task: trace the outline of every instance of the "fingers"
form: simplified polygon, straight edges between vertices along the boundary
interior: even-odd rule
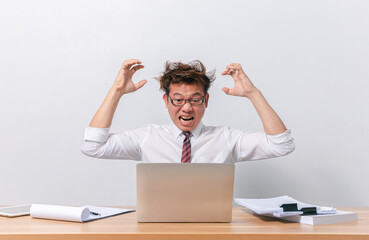
[[[228,68],[221,74],[224,75],[234,75],[232,74],[239,72],[237,70],[230,68],[226,67]]]
[[[230,89],[226,87],[223,87],[222,89],[228,96],[229,92]]]
[[[238,63],[233,63],[227,66],[225,71],[221,73],[223,74],[221,75],[233,75],[235,73],[241,72],[243,71],[241,65]]]
[[[138,65],[136,66],[131,69],[132,73],[134,73],[138,70],[144,68],[144,66],[142,65]]]
[[[136,90],[137,90],[144,86],[147,82],[147,80],[141,80],[141,81],[135,84]]]
[[[125,60],[122,65],[121,69],[124,70],[130,70],[131,67],[136,64],[141,64],[142,62],[140,60],[136,59],[127,59],[129,60]]]
[[[223,87],[222,89],[225,93],[225,94],[229,95],[233,95],[233,89],[230,89],[226,87]]]

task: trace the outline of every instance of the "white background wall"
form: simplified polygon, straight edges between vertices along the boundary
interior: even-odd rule
[[[249,130],[262,130],[262,125],[250,102],[244,99],[225,95],[220,89],[224,86],[232,87],[232,79],[220,75],[228,63],[240,62],[254,84],[260,89],[294,135],[296,150],[287,157],[236,164],[235,197],[256,198],[289,195],[302,201],[329,206],[369,206],[369,166],[368,113],[369,63],[369,1],[347,0],[271,1],[171,1],[6,1],[0,0],[0,205],[22,204],[26,203],[120,205],[136,205],[135,162],[93,159],[83,155],[80,151],[84,130],[109,90],[124,59],[131,58],[141,59],[146,67],[135,75],[135,80],[148,79],[148,84],[138,92],[125,96],[119,105],[111,131],[121,131],[142,126],[147,123],[168,123],[170,119],[162,101],[158,83],[153,78],[161,72],[166,60],[201,60],[209,70],[216,69],[217,79],[210,90],[210,103],[203,121],[206,125],[228,125],[234,128]]]

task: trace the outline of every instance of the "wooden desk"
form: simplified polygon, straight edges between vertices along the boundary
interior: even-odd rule
[[[136,217],[136,213],[130,213],[86,223],[77,223],[38,219],[33,219],[29,216],[14,218],[10,218],[0,217],[0,240],[5,239],[9,240],[16,239],[36,239],[40,240],[47,239],[67,239],[71,240],[78,239],[102,239],[106,240],[115,239],[127,239],[131,240],[142,239],[148,239],[152,240],[163,239],[210,239],[214,240],[243,239],[276,239],[293,240],[297,239],[301,240],[306,239],[332,239],[336,240],[345,239],[369,239],[369,207],[361,208],[338,208],[344,210],[358,212],[358,221],[345,223],[315,226],[276,220],[272,218],[262,217],[258,217],[241,207],[237,207],[233,209],[233,217],[231,223],[137,223]]]

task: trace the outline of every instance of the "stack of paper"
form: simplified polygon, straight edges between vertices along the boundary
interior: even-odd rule
[[[338,211],[334,208],[326,207],[322,207],[301,202],[294,199],[288,196],[281,196],[281,197],[262,199],[245,199],[235,198],[235,202],[240,205],[250,209],[255,213],[261,215],[279,218],[286,220],[314,225],[344,222],[357,220],[357,214],[352,212]],[[304,213],[301,211],[290,211],[284,212],[281,206],[283,204],[289,204],[292,203],[297,203],[298,209],[309,207],[315,207],[317,211],[317,215],[301,215]]]

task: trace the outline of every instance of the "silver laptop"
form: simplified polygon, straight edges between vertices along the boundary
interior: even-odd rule
[[[137,212],[138,222],[230,222],[232,218],[233,189],[234,181],[234,164],[193,163],[187,164],[177,163],[142,163],[137,165]]]

